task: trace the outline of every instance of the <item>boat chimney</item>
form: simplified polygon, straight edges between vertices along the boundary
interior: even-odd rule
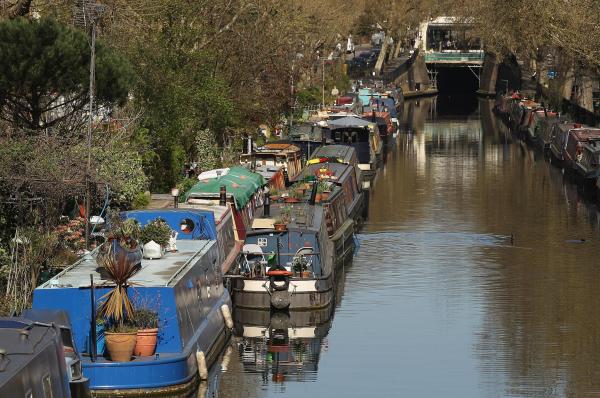
[[[263,212],[264,217],[270,217],[270,193],[268,192],[265,193]]]
[[[372,118],[372,121],[375,122],[376,122],[376,115],[375,110],[372,110],[372,116],[371,114]]]
[[[282,173],[283,171],[284,183],[287,188],[290,184],[289,175],[287,170],[288,169],[284,167]]]
[[[227,195],[226,187],[225,185],[221,185],[220,188],[219,205],[222,206],[226,206],[226,193]]]
[[[311,205],[315,205],[316,201],[317,190],[318,188],[318,183],[315,181],[313,184],[310,198],[309,203]]]

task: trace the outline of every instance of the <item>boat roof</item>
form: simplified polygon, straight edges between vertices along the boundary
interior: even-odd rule
[[[368,127],[371,123],[361,118],[353,116],[344,117],[339,119],[328,121],[328,126],[332,128],[353,127]]]
[[[309,141],[321,141],[322,137],[322,126],[320,126],[315,123],[300,123],[292,126],[290,130],[290,134],[289,138],[295,141],[302,141],[300,140]]]
[[[585,141],[596,140],[600,139],[600,128],[581,128],[583,129],[579,129],[571,130],[570,132],[577,140],[578,141]]]
[[[287,230],[302,230],[314,232],[318,232],[321,228],[323,213],[323,207],[319,204],[312,205],[307,202],[293,203],[287,203],[273,202],[270,206],[270,213],[269,217],[261,216],[254,219],[251,230],[257,232],[261,230],[268,230],[273,229],[273,223],[281,216],[282,212],[290,211],[291,221],[287,226]]]
[[[183,195],[186,202],[189,198],[212,198],[219,197],[221,186],[225,186],[228,194],[234,198],[235,203],[238,208],[243,208],[249,201],[258,189],[266,184],[264,177],[241,166],[231,167],[227,174],[218,178],[202,179],[192,187],[189,191]]]
[[[347,163],[355,156],[355,150],[353,147],[344,145],[326,145],[318,148],[312,153],[312,158],[318,158],[322,157],[331,158],[338,158],[342,160]]]
[[[57,338],[58,330],[47,324],[37,324],[28,319],[21,317],[0,317],[0,350],[2,350],[2,355],[0,355],[0,387],[9,381],[22,369],[26,367],[28,363],[35,359],[36,355],[42,351],[50,343]]]
[[[297,181],[303,180],[307,177],[312,176],[316,176],[319,171],[323,169],[326,169],[328,173],[331,173],[329,180],[333,182],[341,180],[344,176],[351,172],[354,172],[354,166],[349,164],[341,163],[318,163],[312,164],[306,166],[299,175],[294,179]]]
[[[576,129],[586,129],[587,127],[577,123],[573,123],[572,122],[568,123],[559,123],[554,126],[564,132],[567,132]]]
[[[193,259],[199,258],[208,252],[215,240],[182,240],[177,242],[177,252],[167,252],[161,259],[141,259],[141,269],[129,279],[129,283],[138,287],[156,287],[172,285],[179,277],[184,274],[183,270],[190,267],[195,263]],[[99,264],[97,260],[98,248],[89,255],[84,257],[36,289],[51,289],[57,287],[66,287],[81,288],[90,286],[90,274],[94,277],[95,284],[100,285],[105,284],[110,285],[111,281],[103,280],[98,270]]]
[[[227,215],[231,214],[231,210],[229,206],[222,206],[217,203],[213,200],[202,199],[194,198],[190,198],[187,202],[178,204],[180,209],[190,209],[202,211],[212,212],[214,216],[215,224],[218,225],[227,217]]]

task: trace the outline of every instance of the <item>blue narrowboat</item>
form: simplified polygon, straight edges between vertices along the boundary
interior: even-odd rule
[[[122,217],[135,219],[142,225],[158,218],[165,220],[172,229],[178,232],[176,243],[177,251],[167,253],[159,259],[142,259],[140,269],[129,280],[128,293],[135,305],[141,303],[158,313],[159,331],[155,354],[149,357],[134,357],[130,362],[112,362],[102,351],[102,332],[92,317],[94,305],[112,288],[111,281],[102,279],[97,262],[97,249],[34,290],[33,309],[60,309],[67,312],[73,324],[73,338],[76,350],[82,354],[83,375],[90,379],[90,388],[94,396],[121,396],[153,393],[180,394],[192,390],[199,379],[206,377],[208,368],[214,363],[230,335],[232,324],[230,295],[224,287],[221,266],[224,251],[219,249],[213,212],[191,209],[155,210],[125,212]]]

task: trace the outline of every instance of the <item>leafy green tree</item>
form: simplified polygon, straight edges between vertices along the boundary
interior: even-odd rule
[[[52,19],[28,20],[21,17],[0,22],[0,118],[11,123],[13,127],[36,131],[52,127],[62,121],[82,122],[81,110],[88,104],[90,54],[90,48],[86,35]],[[127,99],[131,78],[130,66],[99,41],[96,52],[96,97],[99,104],[122,104]]]
[[[221,160],[219,155],[220,151],[219,148],[214,140],[212,132],[208,129],[199,130],[196,136],[196,148],[198,159],[198,167],[203,171],[214,169],[221,166]]]

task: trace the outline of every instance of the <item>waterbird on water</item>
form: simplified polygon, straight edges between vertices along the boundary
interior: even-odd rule
[[[510,244],[513,245],[514,245],[514,234],[511,234],[510,237]]]

